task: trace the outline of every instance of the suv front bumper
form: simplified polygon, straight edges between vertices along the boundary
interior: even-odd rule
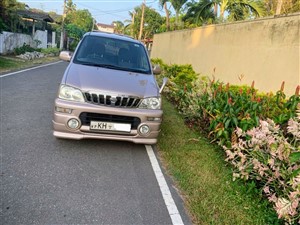
[[[95,105],[87,103],[67,101],[60,99],[55,99],[55,105],[53,123],[53,129],[54,127],[53,135],[58,138],[79,139],[102,139],[124,141],[128,141],[141,144],[155,144],[160,130],[160,126],[162,119],[163,110],[149,110],[133,108],[126,108],[103,106]],[[139,118],[139,124],[135,124],[129,132],[115,131],[97,131],[91,130],[89,125],[80,118],[81,113],[86,113],[106,115],[113,115],[116,117],[124,117]],[[79,127],[76,129],[69,128],[67,124],[70,119],[75,119],[79,121]],[[142,125],[146,125],[151,129],[148,133],[144,135],[138,130]],[[57,107],[61,109],[66,109],[69,113],[55,111]],[[114,123],[114,120],[108,122]]]

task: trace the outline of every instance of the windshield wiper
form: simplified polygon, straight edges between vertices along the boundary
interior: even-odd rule
[[[104,64],[95,63],[91,62],[80,62],[80,64],[90,66],[102,67],[106,67],[102,65]]]
[[[81,62],[82,65],[94,66],[99,67],[114,69],[120,69],[125,70],[125,68],[109,64],[96,63],[90,62]]]
[[[143,70],[135,69],[126,68],[126,71],[138,73],[148,74],[148,72]]]
[[[115,69],[125,71],[131,72],[140,73],[148,74],[148,72],[143,70],[127,68],[126,67],[122,67],[114,65],[108,64],[95,63],[89,62],[81,62],[82,65],[84,65],[100,67],[111,69]]]

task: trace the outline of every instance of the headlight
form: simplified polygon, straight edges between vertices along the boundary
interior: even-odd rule
[[[78,89],[69,86],[63,85],[61,85],[60,88],[58,97],[62,99],[73,101],[82,102],[84,102],[84,98],[82,92]]]
[[[161,99],[157,97],[150,97],[152,98],[147,98],[143,99],[140,105],[139,104],[139,108],[148,109],[161,109]]]

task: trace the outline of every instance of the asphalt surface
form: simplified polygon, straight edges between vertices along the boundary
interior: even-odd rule
[[[80,141],[55,139],[52,134],[52,121],[53,104],[60,80],[68,63],[59,63],[54,65],[27,71],[10,76],[0,78],[1,127],[0,131],[1,163],[1,205],[0,224],[8,224],[137,224],[172,224],[171,220],[152,168],[144,145],[137,145],[127,142],[120,142],[92,140],[84,140]],[[190,223],[183,209],[182,202],[174,188],[170,185],[171,192],[185,224]]]

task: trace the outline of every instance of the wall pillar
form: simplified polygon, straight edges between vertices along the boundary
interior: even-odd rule
[[[56,40],[56,32],[52,31],[52,47],[57,47]]]

